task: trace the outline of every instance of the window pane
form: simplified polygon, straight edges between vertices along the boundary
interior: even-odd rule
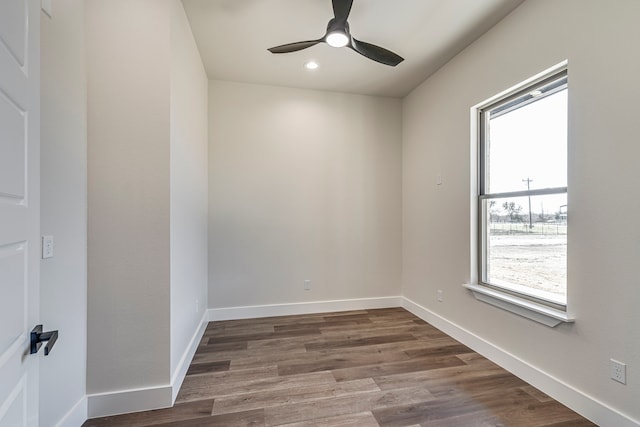
[[[483,202],[485,234],[486,238],[484,245],[485,259],[484,282],[538,298],[560,304],[566,304],[567,220],[567,194],[563,193],[539,196],[523,197],[487,199]]]
[[[533,189],[567,187],[567,88],[507,112],[496,114],[489,113],[486,146],[486,167],[488,171],[485,184],[485,193],[498,193]]]

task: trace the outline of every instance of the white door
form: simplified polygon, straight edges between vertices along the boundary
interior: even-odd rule
[[[39,309],[39,198],[39,5],[37,0],[0,0],[0,427],[35,427],[38,423],[38,358],[42,356],[29,354],[30,331],[37,324]]]

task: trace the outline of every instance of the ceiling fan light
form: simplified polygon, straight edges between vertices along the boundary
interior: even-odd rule
[[[347,45],[349,41],[349,39],[345,33],[339,31],[335,31],[327,35],[326,40],[327,44],[333,47],[343,47]]]

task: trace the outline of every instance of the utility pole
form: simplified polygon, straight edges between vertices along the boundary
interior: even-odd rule
[[[528,197],[529,213],[529,227],[530,229],[533,228],[532,221],[531,202],[531,196],[529,193]],[[534,181],[528,177],[526,178],[528,179],[523,179],[522,182],[526,182],[528,191],[530,191],[530,183]]]

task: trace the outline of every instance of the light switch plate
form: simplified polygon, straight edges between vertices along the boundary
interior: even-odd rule
[[[45,259],[52,258],[54,254],[54,240],[53,236],[49,235],[43,235],[42,238],[42,259]]]

